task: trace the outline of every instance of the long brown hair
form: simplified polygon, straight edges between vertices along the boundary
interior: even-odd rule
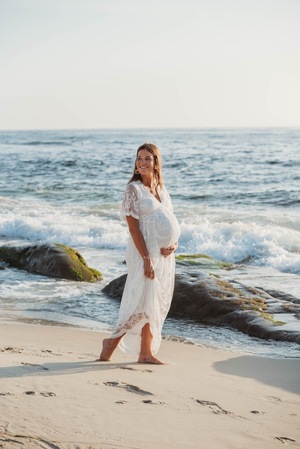
[[[156,181],[156,187],[159,186],[161,190],[163,185],[162,168],[162,163],[161,159],[160,150],[153,144],[149,143],[145,143],[139,147],[137,151],[136,158],[138,157],[138,153],[142,150],[146,150],[147,151],[153,155],[155,164],[154,169],[154,177]],[[142,178],[140,174],[137,169],[136,163],[136,159],[133,174],[129,182],[129,183],[135,181],[139,180],[142,181]]]

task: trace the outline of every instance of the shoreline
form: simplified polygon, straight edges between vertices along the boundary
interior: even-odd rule
[[[23,444],[28,448],[58,447],[62,449],[117,448],[151,449],[155,447],[163,449],[208,449],[237,449],[243,447],[263,449],[276,449],[285,444],[291,447],[300,447],[300,378],[300,359],[283,359],[267,358],[236,353],[163,339],[159,357],[168,364],[162,366],[138,364],[135,357],[116,351],[111,362],[96,362],[105,333],[76,327],[0,322],[0,444],[6,449],[17,449]]]
[[[300,359],[300,345],[297,343],[292,343],[270,339],[261,339],[230,328],[226,326],[201,325],[187,321],[173,319],[168,317],[163,326],[162,341],[171,341],[189,345],[193,345],[204,349],[224,351],[234,355],[246,355],[266,358],[285,359]],[[79,325],[72,321],[56,320],[46,319],[42,317],[26,316],[19,313],[15,314],[9,314],[5,317],[5,313],[0,319],[0,324],[24,324],[38,326],[48,326],[62,328],[72,328],[80,330],[101,333],[107,336],[111,335],[113,328],[109,329],[109,325],[99,325],[92,326],[89,320],[85,325],[85,320],[76,318],[76,322],[80,321]],[[195,328],[199,328],[199,334],[195,334]],[[174,328],[178,329],[176,333],[172,332]],[[190,329],[190,324],[193,329]]]

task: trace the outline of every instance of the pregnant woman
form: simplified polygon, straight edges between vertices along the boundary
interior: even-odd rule
[[[143,363],[164,364],[155,356],[160,348],[162,327],[170,306],[173,294],[175,274],[175,258],[174,253],[177,248],[180,231],[178,222],[174,214],[171,200],[168,192],[163,183],[161,168],[161,158],[159,149],[155,145],[146,143],[138,148],[133,175],[127,186],[122,205],[122,215],[126,219],[129,230],[129,239],[126,251],[126,259],[128,274],[121,302],[118,322],[111,337],[103,340],[103,346],[99,361],[108,361],[118,345],[125,352],[139,355],[138,362]]]

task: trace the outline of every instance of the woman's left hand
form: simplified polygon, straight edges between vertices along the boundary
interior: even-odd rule
[[[171,254],[176,251],[178,244],[177,246],[177,241],[176,243],[166,248],[161,248],[160,251],[161,255],[166,258],[167,257]]]

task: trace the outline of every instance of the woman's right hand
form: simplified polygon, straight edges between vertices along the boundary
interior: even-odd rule
[[[150,258],[146,258],[145,260],[144,258],[144,274],[147,278],[152,279],[156,278],[155,277],[155,275],[154,268],[152,262]]]

